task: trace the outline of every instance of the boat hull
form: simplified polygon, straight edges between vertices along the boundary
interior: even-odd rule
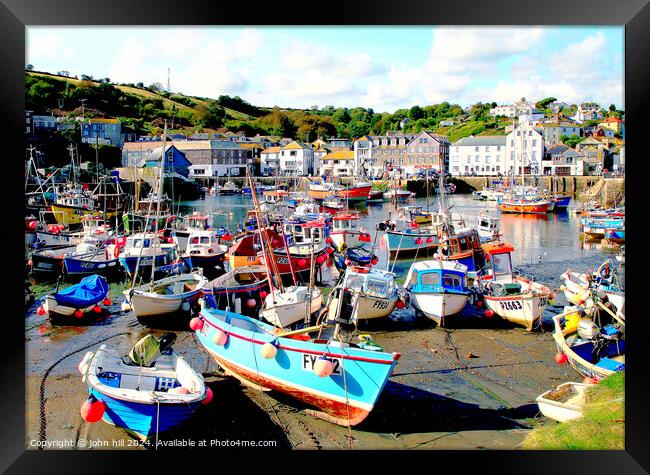
[[[171,264],[171,256],[166,252],[165,254],[160,254],[155,256],[142,256],[139,265],[137,264],[138,256],[120,256],[119,259],[120,264],[129,275],[133,275],[137,265],[138,269],[138,273],[143,274],[146,272],[151,272],[151,266],[155,261],[155,267],[165,266]]]
[[[550,203],[548,202],[524,203],[517,203],[501,202],[498,206],[501,212],[505,213],[528,214],[542,214],[547,213]]]
[[[104,254],[102,252],[102,255],[94,258],[84,258],[66,257],[63,263],[66,274],[71,277],[83,277],[88,275],[97,274],[106,276],[120,271],[119,259],[102,259]]]
[[[353,426],[364,420],[372,409],[399,359],[399,355],[368,351],[350,347],[337,347],[331,344],[299,341],[274,335],[271,327],[239,315],[203,309],[200,316],[206,324],[196,334],[199,341],[214,358],[216,362],[228,372],[239,379],[260,389],[276,390],[317,408],[327,420],[345,426]],[[313,364],[319,355],[333,359],[334,372],[330,376],[320,377],[313,372]],[[275,342],[277,353],[274,358],[260,358],[260,350],[263,344]],[[228,339],[224,345],[216,345],[213,340],[217,331],[225,333]]]
[[[384,240],[386,244],[387,249],[391,255],[413,253],[417,252],[424,256],[432,254],[437,250],[439,241],[437,233],[421,234],[393,231],[386,231]],[[416,242],[419,237],[423,242],[419,244]],[[430,238],[432,242],[426,242]]]
[[[502,318],[508,321],[524,327],[530,332],[540,319],[547,304],[551,293],[550,289],[538,284],[531,283],[530,285],[538,287],[535,293],[529,291],[521,294],[497,296],[484,295],[487,307]],[[516,278],[514,282],[521,283]]]
[[[300,301],[291,303],[287,303],[284,299],[280,298],[276,299],[276,303],[274,306],[272,295],[268,295],[265,300],[265,307],[261,310],[260,315],[268,322],[273,325],[280,327],[285,327],[297,322],[302,321],[316,312],[322,307],[323,299],[320,289],[314,287],[311,303],[307,300]],[[308,297],[307,293],[304,297]],[[292,290],[290,288],[285,290]]]
[[[410,292],[411,305],[437,324],[442,327],[445,327],[449,317],[460,313],[466,305],[469,297],[469,293],[453,293],[447,292],[443,293],[425,292]]]

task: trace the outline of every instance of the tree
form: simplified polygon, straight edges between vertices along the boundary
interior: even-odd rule
[[[609,112],[614,112],[616,111],[616,107],[615,104],[610,104],[609,108]]]
[[[583,138],[578,137],[578,135],[574,134],[570,137],[566,136],[568,135],[563,134],[560,138],[561,142],[567,146],[571,148],[575,148],[576,145],[585,139]]]
[[[65,77],[70,77],[70,73],[68,71],[62,70],[57,72],[57,75]]]
[[[413,121],[416,121],[425,117],[424,111],[417,105],[416,105],[412,107],[411,108],[408,113],[408,117]]]
[[[142,82],[138,82],[136,85],[137,88],[144,88],[144,84]]]
[[[214,101],[210,101],[208,102],[197,105],[192,120],[193,125],[200,125],[204,127],[216,129],[223,125],[225,117],[225,110]]]
[[[350,122],[351,118],[350,114],[347,108],[338,108],[332,116],[332,120],[336,123],[344,123],[346,124]]]
[[[81,76],[81,80],[84,81],[94,81],[94,77],[89,75],[83,74]]]
[[[545,109],[549,106],[548,105],[556,101],[557,99],[553,97],[548,97],[542,100],[541,100],[535,104],[535,107],[540,110]]]

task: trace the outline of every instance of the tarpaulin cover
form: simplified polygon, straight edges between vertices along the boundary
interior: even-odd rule
[[[107,282],[104,277],[96,275],[87,276],[77,284],[71,286],[57,293],[54,296],[58,304],[78,308],[88,307],[104,299],[108,293],[109,287]]]

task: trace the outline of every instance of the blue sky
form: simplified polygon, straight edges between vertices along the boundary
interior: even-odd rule
[[[447,101],[465,106],[481,101],[509,103],[523,97],[537,101],[550,95],[569,103],[596,101],[606,108],[612,103],[624,108],[624,27],[222,27],[94,27],[28,27],[26,34],[26,63],[33,64],[36,70],[55,72],[65,70],[74,75],[86,74],[119,82],[142,82],[147,85],[157,82],[167,86],[167,67],[171,68],[171,89],[175,92],[215,98],[221,94],[237,95],[255,105],[299,108],[325,105],[370,107],[380,112]]]

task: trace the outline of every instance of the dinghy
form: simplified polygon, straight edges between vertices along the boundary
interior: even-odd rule
[[[260,316],[270,323],[278,327],[286,327],[292,324],[300,321],[309,320],[310,316],[319,311],[323,303],[322,291],[319,288],[313,287],[310,292],[310,286],[303,286],[295,285],[286,288],[282,291],[275,289],[265,297],[263,307],[260,312]]]
[[[414,308],[433,320],[441,327],[445,327],[450,317],[461,312],[467,303],[470,293],[467,284],[467,266],[455,261],[437,259],[414,263],[409,270],[404,286],[410,296],[410,303]]]
[[[161,354],[153,362],[145,366],[141,358],[124,358],[115,350],[103,343],[96,352],[87,352],[79,366],[83,380],[88,386],[89,398],[82,407],[82,414],[88,422],[95,422],[101,418],[104,422],[122,429],[131,435],[144,441],[180,425],[189,420],[200,404],[209,402],[213,396],[211,390],[205,386],[203,377],[192,368],[183,358],[171,350],[171,345],[167,346],[160,344],[159,350],[152,350]]]
[[[51,295],[46,295],[43,307],[43,313],[48,313],[50,320],[53,324],[77,324],[78,320],[88,316],[96,316],[102,312],[102,308],[100,304],[109,305],[112,303],[107,298],[109,287],[105,278],[97,275],[93,275],[84,278],[77,284],[68,287]],[[38,312],[40,315],[41,311],[39,308]]]
[[[583,407],[586,401],[586,389],[591,385],[581,383],[571,382],[567,382],[547,391],[536,398],[538,406],[543,415],[559,422],[565,422],[582,417]]]
[[[342,426],[354,426],[364,420],[372,410],[387,381],[400,358],[400,354],[362,349],[355,344],[343,342],[338,339],[311,339],[307,341],[291,338],[297,334],[293,332],[285,336],[273,326],[236,313],[206,307],[201,310],[199,320],[195,325],[198,341],[227,373],[258,390],[274,390],[288,395],[316,408],[311,414]]]
[[[266,266],[260,265],[238,267],[209,282],[205,287],[204,294],[208,289],[214,297],[216,304],[216,308],[225,309],[229,307],[236,310],[238,313],[257,314],[255,309],[263,299],[262,295],[267,296],[269,288]],[[251,300],[254,300],[253,306],[249,305]]]
[[[203,288],[208,284],[208,280],[200,273],[195,272],[188,274],[175,275],[145,284],[123,292],[136,317],[148,317],[145,322],[153,322],[160,317],[177,314],[181,312],[189,313],[193,304],[197,301]]]
[[[593,306],[593,302],[590,298],[590,290],[596,290],[606,295],[608,301],[612,303],[617,310],[623,312],[625,304],[625,293],[620,283],[617,271],[613,264],[608,259],[600,266],[596,272],[589,274],[576,272],[569,270],[560,276],[563,282],[561,289],[570,303],[580,306],[585,306],[589,308]]]

